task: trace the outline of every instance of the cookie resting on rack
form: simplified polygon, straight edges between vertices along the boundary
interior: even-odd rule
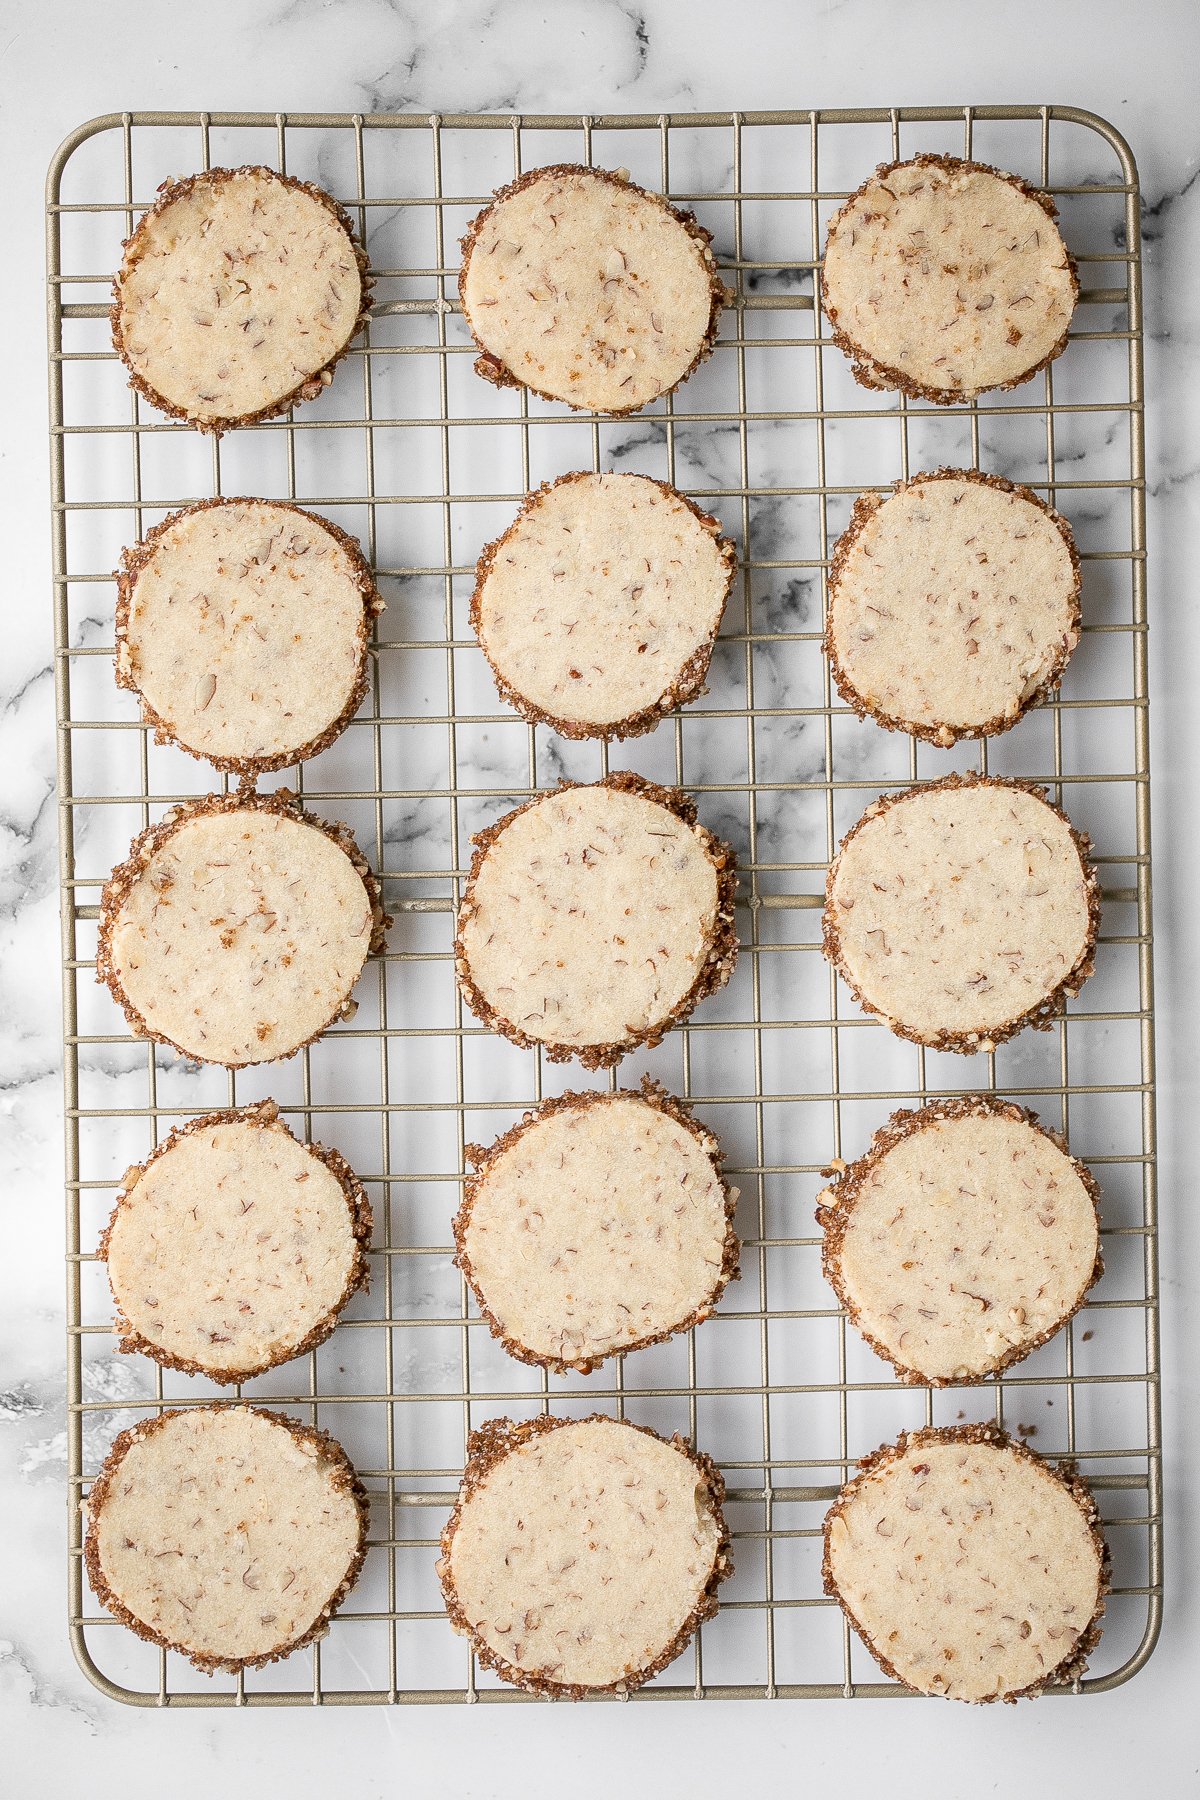
[[[116,674],[119,685],[135,693],[157,737],[240,777],[281,769],[318,754],[346,728],[368,690],[368,643],[372,622],[384,607],[357,541],[328,521],[287,503],[243,498],[203,502],[167,517],[140,543],[124,552],[118,577]]]
[[[575,165],[556,165],[530,171],[497,192],[463,236],[459,292],[464,317],[481,351],[475,371],[498,386],[524,386],[544,397],[612,416],[632,413],[677,387],[711,352],[727,295],[710,249],[711,235],[689,214],[631,182],[625,174]]]
[[[533,723],[546,723],[568,738],[626,738],[652,729],[663,717],[701,694],[736,567],[735,546],[720,534],[719,523],[667,484],[642,475],[571,473],[528,495],[513,525],[479,557],[469,617],[503,698]]]
[[[84,1554],[88,1578],[98,1601],[140,1637],[184,1656],[205,1672],[240,1670],[270,1664],[322,1635],[356,1579],[366,1555],[368,1499],[343,1449],[330,1436],[282,1415],[240,1403],[161,1413],[118,1435],[83,1504],[87,1525]]]
[[[864,1156],[836,1173],[833,1185],[819,1197],[823,1269],[857,1328],[875,1351],[892,1363],[903,1380],[934,1385],[981,1380],[1008,1367],[1053,1337],[1077,1311],[1102,1272],[1099,1238],[1099,1194],[1093,1177],[1030,1112],[990,1094],[934,1101],[916,1112],[900,1111],[876,1134]]]
[[[866,1011],[878,1014],[892,1031],[919,1044],[967,1053],[992,1048],[1027,1025],[1045,1026],[1093,973],[1101,894],[1086,840],[1037,788],[1019,781],[957,774],[880,798],[843,839],[826,881],[824,951]]]
[[[945,406],[973,399],[986,390],[1013,388],[1031,377],[1063,352],[1079,289],[1075,266],[1058,231],[1054,201],[1020,178],[986,165],[950,156],[922,154],[911,160],[883,165],[844,204],[830,222],[822,266],[822,303],[837,345],[852,359],[854,377],[866,387],[892,389]]]
[[[388,923],[377,882],[346,826],[317,819],[282,789],[274,793],[213,795],[178,806],[134,840],[128,859],[112,872],[101,897],[97,976],[111,991],[134,1033],[171,1046],[184,1056],[233,1068],[288,1057],[355,1010],[350,995],[369,953],[380,949]]]
[[[823,1582],[884,1672],[920,1693],[975,1703],[1031,1697],[1081,1676],[1098,1639],[1109,1579],[1109,1558],[1091,1491],[1069,1463],[1058,1468],[990,1424],[920,1429],[869,1455],[826,1515]]]
[[[372,1213],[364,1189],[337,1151],[299,1142],[280,1119],[274,1101],[208,1115],[175,1129],[144,1163],[128,1169],[98,1252],[105,1262],[116,1308],[115,1328],[122,1351],[146,1353],[161,1364],[225,1383],[244,1381],[312,1349],[329,1337],[351,1295],[367,1285]]]
[[[696,822],[695,806],[686,796],[623,771],[593,785],[567,785],[529,800],[479,835],[459,915],[455,949],[459,983],[469,1006],[484,1023],[524,1047],[543,1046],[552,1061],[576,1057],[586,1068],[609,1067],[638,1045],[652,1045],[730,978],[738,948],[734,918],[735,860],[731,848]]]
[[[114,347],[129,370],[132,385],[159,410],[213,433],[277,416],[320,393],[368,315],[367,259],[341,206],[322,189],[261,166],[215,169],[163,184],[159,198],[126,241],[111,314]]]
[[[943,747],[1005,731],[1058,684],[1080,637],[1080,562],[1069,524],[1029,490],[994,475],[947,469],[899,483],[890,495],[862,494],[831,561],[825,647],[839,692],[858,714]]]
[[[546,1100],[488,1148],[466,1147],[473,1168],[454,1227],[457,1259],[495,1336],[517,1358],[561,1373],[570,1368],[590,1372],[607,1357],[655,1344],[708,1318],[738,1267],[739,1246],[732,1222],[738,1194],[721,1179],[719,1145],[684,1105],[646,1077],[640,1091],[566,1093]]]
[[[579,1698],[591,1692],[631,1692],[678,1657],[703,1621],[717,1612],[717,1587],[732,1571],[729,1534],[722,1511],[724,1482],[710,1459],[676,1438],[670,1440],[627,1422],[594,1414],[579,1421],[540,1416],[521,1424],[497,1418],[472,1434],[459,1500],[442,1535],[438,1570],[451,1623],[469,1638],[481,1662],[514,1686],[550,1697]]]

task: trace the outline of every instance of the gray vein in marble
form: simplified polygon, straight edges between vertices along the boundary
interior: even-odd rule
[[[1155,498],[1162,498],[1194,481],[1200,474],[1200,463],[1185,469],[1173,471],[1162,475],[1148,484],[1148,493]]]
[[[378,73],[355,78],[366,111],[394,112],[435,107],[442,111],[526,112],[571,110],[562,95],[563,49],[569,45],[591,90],[610,89],[623,97],[640,84],[652,66],[653,46],[645,13],[611,0],[558,0],[550,20],[537,0],[464,0],[435,23],[406,0],[373,0],[360,11],[374,15]],[[269,23],[293,28],[336,11],[330,0],[291,0]],[[691,97],[690,83],[656,68],[656,104],[679,104]]]
[[[1200,166],[1197,166],[1179,188],[1166,191],[1156,201],[1142,204],[1141,215],[1143,240],[1149,245],[1160,241],[1164,232],[1164,221],[1169,211],[1192,192],[1200,178]]]
[[[110,1352],[85,1361],[81,1376],[84,1401],[100,1404],[100,1409],[83,1413],[84,1466],[91,1472],[101,1464],[118,1432],[130,1421],[117,1412],[108,1410],[102,1404],[149,1398],[153,1396],[153,1379],[140,1360]],[[29,1482],[62,1481],[67,1463],[67,1442],[65,1428],[42,1437],[27,1439],[17,1462],[17,1471]],[[65,1387],[61,1380],[48,1385],[41,1411],[61,1416],[65,1405]]]
[[[59,1714],[71,1714],[83,1721],[92,1735],[98,1734],[99,1723],[96,1711],[42,1675],[34,1659],[10,1639],[0,1637],[0,1682],[10,1695],[21,1695],[26,1704],[41,1708],[52,1708]]]
[[[40,1416],[45,1410],[44,1402],[28,1382],[22,1382],[7,1391],[0,1393],[0,1424]]]

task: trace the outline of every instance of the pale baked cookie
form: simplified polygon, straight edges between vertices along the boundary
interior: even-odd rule
[[[90,1585],[101,1604],[141,1638],[182,1654],[204,1672],[233,1671],[269,1664],[322,1635],[360,1572],[366,1549],[369,1502],[353,1468],[337,1441],[286,1416],[241,1404],[227,1403],[155,1416],[118,1436],[83,1505],[87,1526],[84,1554]]]
[[[106,1264],[116,1310],[114,1326],[122,1352],[143,1352],[163,1365],[228,1383],[243,1381],[316,1347],[329,1336],[350,1296],[367,1285],[372,1214],[366,1194],[348,1163],[333,1149],[300,1143],[280,1119],[274,1101],[208,1115],[171,1132],[145,1163],[128,1169],[98,1252]]]
[[[130,371],[131,384],[160,410],[212,433],[272,417],[319,393],[368,316],[367,259],[341,206],[320,188],[260,166],[213,170],[162,185],[159,198],[126,241],[111,314],[114,347]]]
[[[1019,781],[956,774],[875,801],[844,839],[827,877],[823,940],[825,953],[866,1011],[877,1013],[892,1031],[917,1043],[963,1052],[989,1049],[1027,1025],[1044,1026],[1093,972],[1101,889],[1088,855],[1090,844],[1044,796],[1044,790]]]
[[[346,826],[318,820],[282,789],[276,793],[213,795],[177,807],[134,840],[128,860],[113,870],[101,898],[97,969],[136,1034],[170,1045],[186,1056],[235,1068],[289,1056],[355,1009],[349,997],[369,952],[380,949],[389,919],[381,907],[379,887]]]
[[[676,1437],[668,1442],[647,1428],[593,1414],[581,1421],[541,1417],[520,1424],[497,1418],[472,1434],[459,1500],[442,1534],[438,1571],[451,1624],[470,1639],[481,1662],[514,1685],[543,1695],[576,1698],[592,1692],[628,1692],[644,1683],[678,1657],[701,1623],[717,1611],[716,1587],[732,1572],[730,1541],[722,1510],[724,1482],[711,1460]]]
[[[880,166],[830,222],[822,269],[822,301],[836,343],[852,359],[854,377],[866,387],[894,389],[943,405],[972,399],[985,390],[1015,387],[1062,353],[1079,291],[1075,266],[1061,239],[1051,198],[1012,174],[950,156],[920,155],[912,160]]]
[[[478,563],[469,616],[502,697],[533,723],[548,723],[567,738],[624,738],[649,730],[665,715],[702,693],[715,640],[736,568],[735,546],[721,535],[718,522],[669,485],[641,475],[572,473],[528,495],[516,519],[500,539],[484,548]]]
[[[861,494],[831,562],[825,647],[839,692],[859,715],[946,747],[963,738],[986,737],[1008,729],[1034,702],[1058,685],[1080,633],[1080,563],[1069,524],[1031,491],[992,474],[945,469],[898,483],[892,495]]]
[[[684,1105],[647,1077],[638,1091],[568,1093],[545,1101],[487,1149],[468,1144],[465,1155],[475,1166],[454,1224],[457,1258],[493,1333],[514,1357],[561,1373],[571,1368],[589,1373],[607,1357],[657,1343],[708,1318],[737,1269],[739,1246],[732,1222],[738,1194],[722,1180],[720,1146]]]
[[[834,1185],[821,1195],[817,1217],[824,1230],[822,1267],[853,1322],[875,1351],[892,1363],[902,1380],[936,1385],[981,1380],[1008,1367],[1048,1340],[1073,1316],[1102,1272],[1099,1238],[1099,1194],[1093,1177],[1029,1111],[989,1095],[973,1095],[896,1113],[857,1162],[837,1169]]]
[[[1080,1677],[1097,1642],[1109,1580],[1109,1558],[1091,1491],[1071,1464],[1054,1466],[990,1424],[974,1424],[906,1433],[862,1461],[859,1474],[845,1486],[825,1519],[824,1583],[884,1672],[921,1693],[977,1703],[1030,1697]]]
[[[587,1068],[611,1066],[637,1045],[652,1045],[730,977],[738,949],[733,907],[737,873],[732,849],[696,822],[695,805],[684,795],[623,771],[593,785],[566,785],[522,804],[479,835],[459,915],[455,946],[459,985],[470,1007],[485,1024],[524,1047],[542,1045],[553,1062],[575,1056]]]
[[[313,756],[333,742],[353,717],[367,690],[367,647],[372,620],[384,607],[356,540],[324,519],[282,502],[241,498],[206,501],[170,516],[124,554],[118,575],[116,676],[119,685],[138,694],[144,716],[161,743],[166,740],[226,771],[249,775],[279,769]]]
[[[711,235],[686,213],[614,172],[557,164],[531,171],[497,192],[463,236],[459,291],[464,317],[482,353],[475,365],[477,373],[499,386],[525,386],[544,397],[614,416],[633,412],[678,386],[711,351],[727,295],[710,249]]]

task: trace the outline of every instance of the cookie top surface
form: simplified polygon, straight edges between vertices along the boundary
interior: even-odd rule
[[[910,731],[946,746],[963,736],[989,735],[1010,727],[1027,707],[1059,679],[1079,636],[1079,564],[1068,525],[1026,489],[972,472],[945,471],[916,478],[887,497],[862,495],[833,559],[826,641],[839,691],[853,706],[887,727]]]
[[[114,287],[113,340],[141,392],[161,409],[211,430],[275,414],[321,388],[320,374],[337,360],[361,324],[365,306],[365,258],[354,241],[346,214],[324,191],[261,167],[214,170],[165,185],[155,206],[143,216],[128,243]]]
[[[511,528],[480,557],[471,611],[473,625],[503,694],[529,718],[550,723],[567,736],[624,736],[649,728],[674,707],[695,696],[703,682],[736,566],[732,543],[720,536],[718,523],[667,485],[639,474],[570,474],[529,496]]]
[[[862,1473],[846,1487],[826,1518],[826,1582],[883,1668],[919,1692],[974,1702],[1016,1697],[1078,1674],[1095,1640],[1107,1582],[1107,1558],[1087,1487],[988,1427],[973,1426],[917,1432],[867,1459]]]
[[[202,1669],[233,1669],[265,1663],[286,1654],[318,1633],[357,1574],[365,1547],[366,1500],[346,1456],[333,1440],[287,1418],[240,1405],[167,1413],[120,1435],[85,1501],[88,1523],[85,1557],[92,1586],[103,1603],[141,1636],[184,1653]]]
[[[935,1047],[970,1051],[1000,1040],[1054,1012],[1064,994],[1074,994],[1090,972],[1099,916],[1099,887],[1081,841],[1063,815],[1026,785],[993,779],[953,776],[887,797],[871,806],[844,841],[826,882],[825,951],[866,1009],[878,1012],[896,1033]]]
[[[1062,350],[1078,294],[1076,274],[1057,227],[1052,202],[1015,176],[953,157],[925,156],[880,168],[842,207],[830,223],[823,261],[823,303],[838,342],[856,361],[855,374],[867,385],[898,389],[941,402],[965,401],[988,389],[1013,386],[1029,377]]]
[[[251,773],[284,767],[324,749],[349,721],[366,691],[366,654],[371,617],[382,606],[358,545],[334,525],[292,506],[250,498],[204,503],[172,516],[125,556],[118,582],[117,679],[141,696],[147,718],[171,741],[225,769]]]
[[[219,1381],[245,1380],[312,1347],[330,1333],[345,1302],[366,1280],[365,1244],[372,1218],[359,1182],[337,1154],[300,1144],[268,1104],[193,1122],[172,1134],[146,1164],[129,1170],[101,1248],[107,1263],[124,1348],[143,1350],[168,1366],[204,1373]]]
[[[710,235],[661,198],[610,172],[560,164],[531,172],[500,192],[473,222],[464,240],[459,289],[465,318],[484,353],[476,367],[488,379],[527,386],[543,396],[612,415],[634,411],[675,387],[710,349],[725,296],[709,246]]]
[[[596,784],[571,787],[543,795],[506,816],[480,838],[459,919],[457,948],[459,978],[468,1001],[485,1022],[523,1044],[544,1043],[552,1054],[577,1055],[590,1067],[612,1063],[631,1046],[657,1039],[702,996],[726,979],[737,949],[733,934],[731,852],[694,821],[694,811],[684,797],[627,775]]]
[[[536,1420],[523,1427],[497,1420],[477,1434],[457,1508],[445,1532],[439,1571],[453,1623],[470,1634],[483,1660],[506,1680],[550,1694],[635,1687],[679,1654],[700,1620],[716,1610],[712,1591],[729,1568],[728,1539],[721,1511],[722,1483],[712,1466],[682,1445],[625,1423],[595,1416],[581,1421]]]
[[[818,1216],[825,1227],[824,1266],[852,1319],[874,1347],[906,1377],[939,1384],[980,1378],[1009,1365],[1052,1336],[1078,1308],[1100,1271],[1096,1186],[1087,1171],[1021,1108],[983,1095],[932,1104],[915,1113],[901,1113],[876,1136],[868,1153],[840,1176]]]
[[[607,1356],[657,1341],[708,1316],[736,1266],[738,1248],[730,1217],[735,1199],[721,1180],[718,1143],[678,1103],[652,1085],[642,1092],[569,1094],[546,1102],[486,1152],[476,1151],[477,1168],[454,1226],[459,1260],[494,1331],[513,1355],[554,1368],[593,1368]]]
[[[345,828],[328,826],[274,796],[238,796],[190,802],[134,843],[129,860],[114,871],[103,893],[97,968],[135,1029],[199,1060],[237,1067],[290,1055],[342,1015],[381,922],[373,881]]]

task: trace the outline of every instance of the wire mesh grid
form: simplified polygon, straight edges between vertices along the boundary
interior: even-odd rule
[[[80,1664],[109,1696],[148,1706],[522,1700],[476,1664],[444,1621],[432,1565],[471,1429],[489,1416],[605,1410],[693,1438],[724,1466],[737,1567],[718,1617],[639,1698],[895,1695],[820,1590],[820,1519],[856,1459],[905,1426],[992,1417],[1051,1454],[1072,1454],[1097,1487],[1117,1571],[1104,1642],[1077,1691],[1113,1687],[1142,1666],[1158,1633],[1161,1579],[1139,210],[1136,167],[1119,134],[1093,115],[1055,106],[585,117],[122,114],[82,125],[57,153],[48,191],[49,332],[66,1082],[70,1627]],[[699,1330],[581,1377],[551,1378],[509,1360],[490,1338],[449,1258],[465,1142],[490,1140],[534,1101],[587,1080],[491,1037],[462,1011],[450,942],[473,831],[560,776],[594,780],[612,766],[680,784],[740,853],[742,955],[732,984],[654,1051],[627,1057],[612,1082],[656,1074],[721,1135],[740,1195],[743,1277]],[[389,605],[372,646],[373,692],[341,742],[283,780],[324,816],[348,819],[382,877],[395,928],[359,987],[360,1012],[289,1063],[235,1074],[178,1061],[132,1039],[93,976],[98,889],[136,830],[216,778],[148,733],[112,682],[113,577],[118,550],[188,500],[241,493],[298,499],[360,535]],[[209,1679],[111,1623],[86,1587],[79,1504],[116,1430],[163,1407],[229,1392],[113,1352],[110,1296],[94,1251],[123,1169],[189,1115],[270,1095],[299,1133],[334,1144],[354,1161],[375,1202],[373,1280],[326,1345],[242,1390],[335,1433],[372,1492],[372,1545],[361,1581],[324,1641],[265,1671]],[[933,1391],[899,1385],[856,1337],[821,1278],[813,1206],[824,1164],[858,1154],[894,1106],[965,1088],[1025,1099],[1094,1166],[1103,1188],[1104,1281],[1069,1328],[997,1382]],[[818,929],[824,873],[841,835],[878,792],[968,766],[1037,778],[1093,838],[1106,896],[1097,974],[1052,1028],[969,1059],[915,1048],[859,1014],[821,958]],[[1084,634],[1062,690],[1001,739],[947,753],[878,729],[837,703],[819,643],[828,555],[857,492],[939,465],[986,467],[1027,483],[1070,516],[1084,557]],[[705,700],[623,746],[567,743],[500,706],[465,619],[476,554],[538,481],[570,469],[618,467],[666,477],[718,515],[742,557]],[[106,334],[107,285],[124,237],[166,176],[252,160],[319,180],[357,218],[377,280],[370,329],[318,403],[215,442],[162,419],[129,391]],[[698,212],[735,296],[713,358],[674,396],[627,421],[581,416],[478,381],[456,299],[456,238],[492,188],[526,167],[566,159],[619,167]],[[933,148],[966,153],[1021,173],[1055,194],[1082,274],[1082,303],[1066,356],[1025,388],[948,410],[857,389],[823,327],[815,275],[828,216],[877,162]]]

